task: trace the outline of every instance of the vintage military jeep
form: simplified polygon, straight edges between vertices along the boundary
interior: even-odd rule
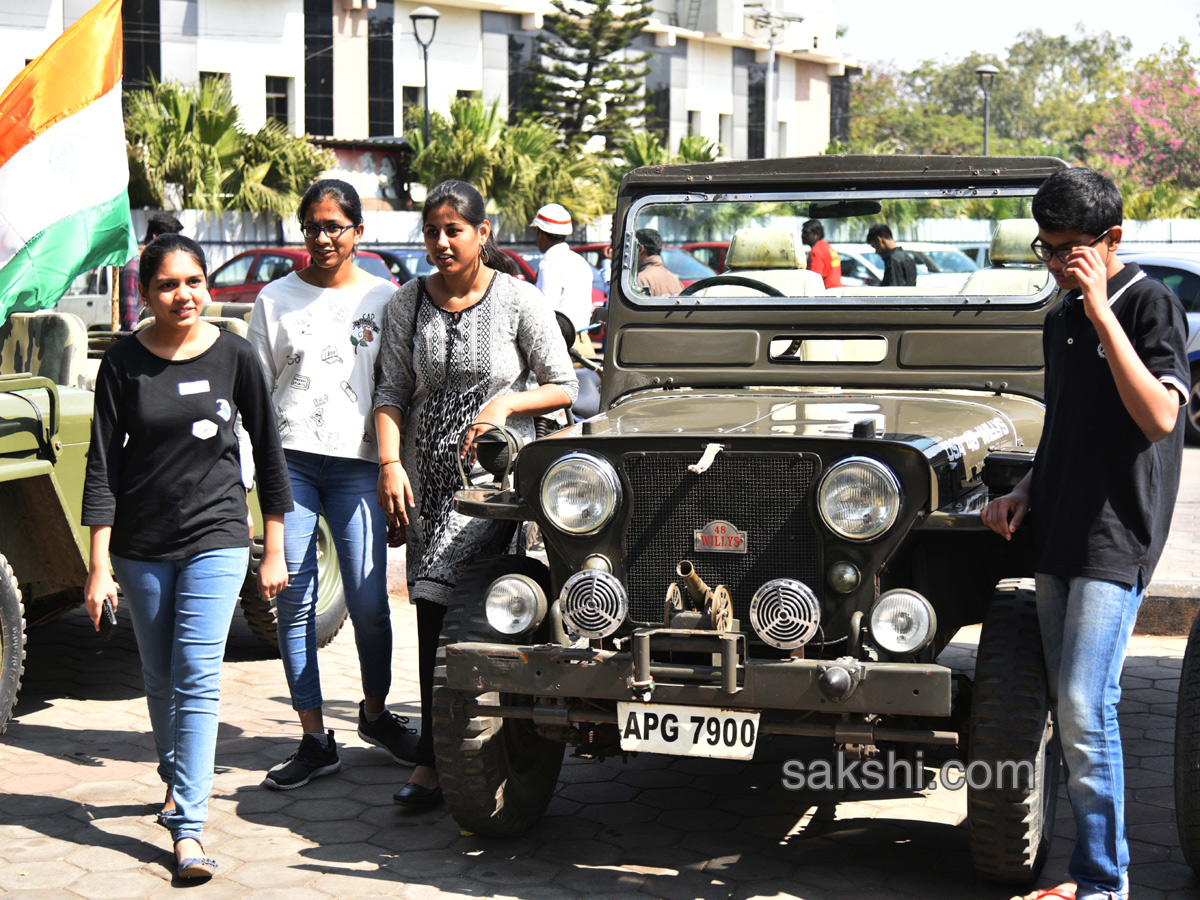
[[[1005,492],[1028,471],[1043,425],[1041,325],[1057,294],[1031,251],[1030,199],[1042,180],[1065,164],[1052,158],[828,157],[639,168],[621,184],[615,218],[614,259],[601,414],[519,448],[502,439],[479,455],[497,483],[463,487],[456,508],[471,516],[536,523],[544,536],[548,566],[522,555],[487,560],[459,587],[463,606],[448,611],[435,690],[435,746],[447,804],[463,828],[492,835],[518,833],[540,818],[554,790],[565,744],[593,758],[633,751],[749,759],[761,734],[820,737],[855,757],[930,744],[991,770],[1018,765],[1023,776],[969,790],[970,844],[979,873],[1002,881],[1030,881],[1044,860],[1052,833],[1058,773],[1040,642],[1023,532],[1007,543],[985,529],[978,514],[989,496]],[[807,268],[800,226],[820,219],[829,241],[859,241],[876,221],[928,241],[978,240],[964,222],[985,219],[993,233],[991,267],[930,280],[919,267],[915,286],[836,286]],[[637,231],[654,228],[666,245],[728,240],[727,273],[690,284],[679,296],[658,296],[639,285]],[[974,679],[956,679],[937,657],[961,626],[983,623]]]
[[[53,620],[82,603],[90,548],[88,532],[79,526],[93,406],[92,384],[100,355],[116,335],[86,331],[82,321],[71,313],[14,314],[0,324],[0,733],[4,732],[18,696],[25,661],[26,628]],[[347,618],[344,594],[331,534],[322,519],[318,540],[318,645],[331,641]],[[255,577],[262,550],[262,525],[254,493],[249,502],[255,525],[250,564],[240,600],[248,625],[262,643],[277,647],[274,602],[261,598]],[[215,323],[244,335],[241,312],[227,305],[211,310]]]

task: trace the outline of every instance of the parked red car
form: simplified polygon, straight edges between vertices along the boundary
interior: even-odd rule
[[[236,302],[253,303],[264,285],[311,264],[311,256],[304,248],[262,248],[242,252],[228,261],[211,273],[208,282],[210,296],[214,302],[231,303]],[[382,258],[373,252],[359,250],[355,259],[357,265],[372,274],[398,284]]]
[[[729,241],[709,241],[707,242],[697,242],[681,245],[681,249],[688,251],[701,262],[714,270],[718,275],[725,271],[725,260],[729,245]]]

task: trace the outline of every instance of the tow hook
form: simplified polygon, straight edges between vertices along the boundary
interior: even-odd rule
[[[862,678],[863,670],[860,664],[851,657],[843,657],[831,663],[819,666],[818,685],[822,693],[832,702],[841,702],[847,699],[853,692]]]

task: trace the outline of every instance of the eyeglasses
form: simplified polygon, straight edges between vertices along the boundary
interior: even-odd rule
[[[311,240],[317,239],[322,232],[332,240],[336,240],[339,237],[347,230],[356,227],[354,224],[338,225],[331,224],[323,226],[306,224],[302,226],[301,230],[305,238]]]
[[[1055,257],[1061,263],[1065,265],[1069,263],[1069,256],[1072,251],[1081,247],[1093,247],[1105,238],[1113,228],[1110,227],[1089,243],[1073,245],[1069,247],[1056,250],[1044,241],[1040,237],[1031,242],[1030,247],[1037,259],[1048,264]]]

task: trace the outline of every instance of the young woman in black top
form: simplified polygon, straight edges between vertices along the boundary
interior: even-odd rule
[[[233,610],[247,568],[249,537],[234,418],[239,415],[253,444],[260,503],[266,525],[265,552],[258,576],[264,597],[274,597],[288,582],[283,553],[283,514],[292,508],[291,492],[269,395],[249,342],[199,318],[207,284],[203,250],[190,239],[175,234],[158,237],[142,253],[139,270],[140,293],[154,314],[154,324],[110,347],[100,366],[81,521],[91,527],[90,569],[85,589],[87,609],[98,628],[104,600],[118,605],[110,562],[128,602],[142,661],[148,707],[167,798],[158,819],[173,835],[180,878],[208,878],[216,867],[200,844],[213,779],[221,664]]]

